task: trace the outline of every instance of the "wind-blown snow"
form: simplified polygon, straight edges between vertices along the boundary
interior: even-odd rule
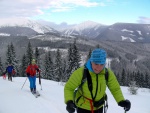
[[[26,77],[17,77],[13,78],[13,82],[11,82],[7,80],[3,80],[2,76],[1,78],[0,76],[0,113],[68,113],[66,110],[66,106],[64,103],[64,86],[57,82],[41,79],[42,85],[42,89],[41,91],[41,87],[38,83],[38,78],[37,81],[37,88],[41,95],[39,98],[36,98],[30,93],[29,88],[29,81],[27,80],[23,88],[22,87],[26,79]],[[139,89],[137,95],[130,95],[128,91],[127,92],[127,87],[121,87],[122,90],[125,97],[125,98],[130,100],[132,104],[132,108],[131,109],[128,113],[150,113],[149,103],[150,101],[150,90],[146,89]],[[123,108],[119,107],[111,94],[107,88],[108,101],[109,107],[107,113],[124,113],[124,112]]]

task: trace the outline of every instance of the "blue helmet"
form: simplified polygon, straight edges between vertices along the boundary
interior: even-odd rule
[[[107,54],[105,50],[97,48],[98,49],[93,50],[91,54],[90,61],[96,64],[100,64],[103,65],[107,62],[106,61]]]

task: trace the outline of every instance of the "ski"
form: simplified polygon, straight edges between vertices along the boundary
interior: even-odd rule
[[[36,93],[32,92],[32,93],[37,99],[40,95],[38,91],[37,90]]]

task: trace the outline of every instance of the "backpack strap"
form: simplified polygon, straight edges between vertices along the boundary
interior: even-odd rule
[[[106,85],[108,81],[109,72],[108,74],[108,70],[109,69],[105,68],[105,75]]]

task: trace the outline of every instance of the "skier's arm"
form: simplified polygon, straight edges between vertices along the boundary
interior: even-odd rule
[[[121,90],[121,88],[117,80],[115,75],[114,74],[110,69],[109,72],[108,83],[108,87],[111,92],[117,103],[123,100],[125,100]]]

